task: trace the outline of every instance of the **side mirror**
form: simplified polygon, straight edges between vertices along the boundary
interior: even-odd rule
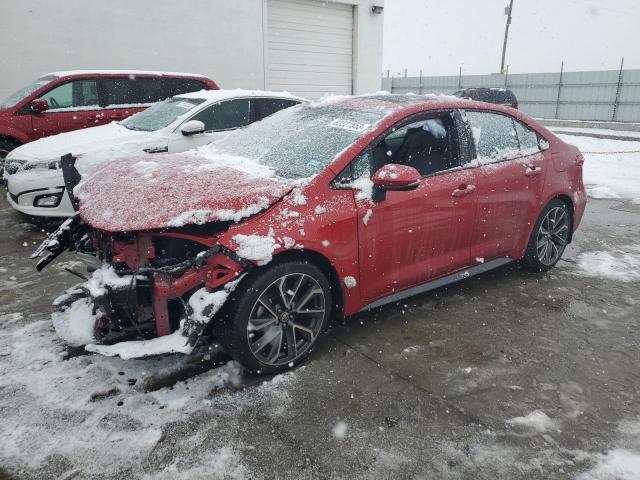
[[[38,98],[40,99],[35,99],[31,102],[30,106],[31,110],[35,113],[40,113],[45,111],[49,109],[49,105],[46,99]]]
[[[421,176],[419,172],[414,168],[409,166],[396,164],[386,164],[376,171],[372,177],[373,187],[373,200],[378,202],[386,199],[386,191],[407,191],[416,189],[419,185]]]
[[[189,136],[205,132],[205,126],[203,122],[196,120],[191,120],[184,123],[181,127],[181,133],[185,136]]]

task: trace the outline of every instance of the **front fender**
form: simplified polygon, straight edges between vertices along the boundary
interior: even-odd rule
[[[291,251],[306,252],[311,251],[325,258],[335,271],[343,291],[345,301],[344,310],[347,315],[357,312],[362,307],[359,289],[359,273],[356,207],[352,190],[328,190],[320,193],[314,188],[312,194],[295,188],[288,196],[264,214],[233,226],[219,239],[218,243],[259,266],[266,265],[282,253]],[[351,278],[355,279],[355,285]]]

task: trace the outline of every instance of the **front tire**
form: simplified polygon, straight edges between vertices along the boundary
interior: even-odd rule
[[[545,208],[540,215],[532,231],[524,258],[522,259],[521,264],[526,270],[537,272],[546,271],[553,267],[560,259],[568,243],[571,227],[571,214],[567,204],[558,199],[553,199]]]
[[[325,274],[315,265],[302,261],[287,261],[273,264],[250,273],[237,287],[221,312],[222,328],[220,334],[221,343],[227,353],[242,364],[252,373],[277,373],[285,370],[307,358],[313,350],[320,336],[325,330],[331,315],[332,302],[331,287]]]

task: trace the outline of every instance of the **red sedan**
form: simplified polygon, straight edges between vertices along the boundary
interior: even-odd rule
[[[516,260],[530,270],[545,271],[557,263],[580,222],[587,201],[582,179],[583,155],[521,112],[496,105],[440,96],[376,95],[333,99],[286,109],[192,155],[168,156],[154,167],[152,157],[114,162],[76,189],[79,215],[47,244],[50,256],[41,261],[41,267],[73,240],[75,250],[88,250],[104,262],[89,281],[59,299],[56,327],[62,333],[76,302],[91,302],[96,338],[88,350],[129,358],[136,355],[114,343],[126,336],[159,337],[146,343],[149,354],[165,351],[188,352],[208,338],[219,340],[227,351],[252,371],[273,372],[286,369],[309,355],[333,315],[351,315],[454,282]]]

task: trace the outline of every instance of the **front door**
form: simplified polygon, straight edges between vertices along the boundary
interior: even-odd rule
[[[386,163],[397,163],[415,167],[423,176],[418,188],[412,191],[387,191],[385,200],[374,202],[366,196],[367,188],[355,190],[358,218],[360,278],[365,279],[360,288],[365,300],[373,300],[411,287],[467,267],[470,263],[470,245],[475,205],[475,172],[471,169],[459,169],[459,146],[453,114],[443,113],[395,128],[388,136],[366,151],[354,163],[354,175],[365,170],[367,176]],[[366,186],[366,176],[355,181],[354,186]]]
[[[181,135],[180,126],[173,132],[168,147],[169,153],[182,152],[214,141],[222,138],[237,128],[241,128],[251,123],[252,119],[252,100],[247,98],[240,98],[219,102],[205,108],[186,120],[185,122],[193,120],[201,121],[205,126],[205,132],[188,136]]]
[[[67,82],[56,86],[44,94],[40,98],[47,100],[50,109],[43,112],[31,114],[31,118],[34,138],[40,138],[56,134],[88,127],[95,125],[93,118],[102,113],[99,103],[96,80],[92,79],[81,79]]]

